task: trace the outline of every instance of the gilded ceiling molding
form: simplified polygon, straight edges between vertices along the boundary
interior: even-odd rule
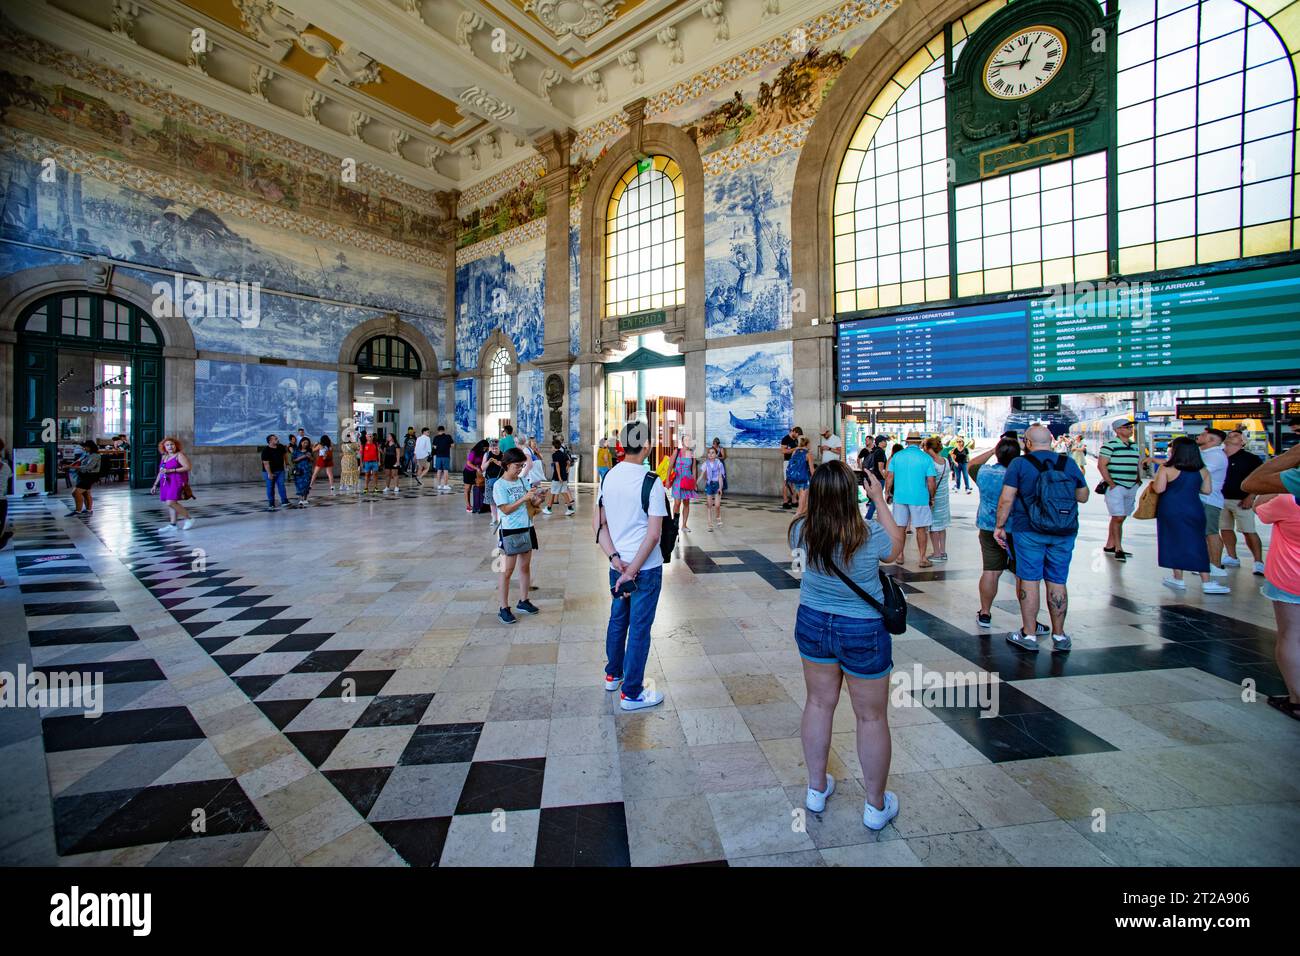
[[[207,132],[232,139],[308,167],[326,175],[335,175],[339,167],[338,157],[163,89],[146,81],[73,52],[62,50],[35,37],[15,30],[0,31],[0,49],[10,56],[0,55],[0,59],[19,69],[18,59],[55,71],[69,79],[88,84],[104,92],[124,97],[146,108],[202,128]],[[426,213],[437,213],[432,190],[421,188],[382,169],[363,162],[367,177],[375,192]],[[307,115],[308,99],[304,97],[303,114]]]
[[[572,34],[585,40],[613,21],[620,0],[527,0],[523,8],[525,13],[532,13],[556,38],[563,38]]]

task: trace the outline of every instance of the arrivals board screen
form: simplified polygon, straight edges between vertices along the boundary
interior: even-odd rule
[[[1082,283],[1073,294],[952,307],[842,321],[837,328],[839,393],[842,397],[896,393],[1065,388],[1176,380],[1224,380],[1295,376],[1300,366],[1300,264],[1094,288]]]

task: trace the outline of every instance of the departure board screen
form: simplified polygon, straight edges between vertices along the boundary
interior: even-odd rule
[[[1169,280],[1076,286],[1071,294],[938,309],[843,321],[837,327],[839,390],[842,396],[912,392],[1096,386],[1178,379],[1237,379],[1276,375],[1293,377],[1300,364],[1300,264]]]

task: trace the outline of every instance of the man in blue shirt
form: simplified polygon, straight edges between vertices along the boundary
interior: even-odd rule
[[[921,561],[919,567],[933,566],[926,558],[929,532],[932,522],[932,507],[937,486],[938,470],[933,460],[921,448],[921,435],[913,430],[907,437],[907,447],[893,456],[889,461],[886,478],[886,492],[892,504],[893,517],[898,526],[905,529],[910,524],[915,530]],[[905,540],[895,560],[899,564],[904,564]]]
[[[1038,494],[1041,471],[1029,458],[1037,458],[1042,465],[1055,469],[1064,458],[1064,474],[1074,483],[1076,503],[1088,500],[1089,492],[1084,474],[1069,457],[1052,452],[1053,438],[1046,425],[1033,425],[1025,433],[1026,456],[1017,458],[1008,466],[998,506],[994,536],[999,544],[1007,546],[1008,524],[1013,540],[1022,628],[1007,635],[1007,640],[1028,650],[1038,651],[1036,620],[1041,598],[1039,582],[1046,581],[1054,651],[1068,651],[1072,643],[1064,628],[1068,601],[1066,584],[1077,532],[1066,534],[1048,534],[1034,529],[1026,505],[1026,498]]]

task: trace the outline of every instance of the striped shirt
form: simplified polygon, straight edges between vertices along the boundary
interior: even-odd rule
[[[1141,454],[1136,442],[1126,442],[1114,437],[1102,446],[1099,458],[1106,463],[1111,480],[1118,486],[1127,488],[1136,486],[1139,482],[1139,464],[1141,460]]]

